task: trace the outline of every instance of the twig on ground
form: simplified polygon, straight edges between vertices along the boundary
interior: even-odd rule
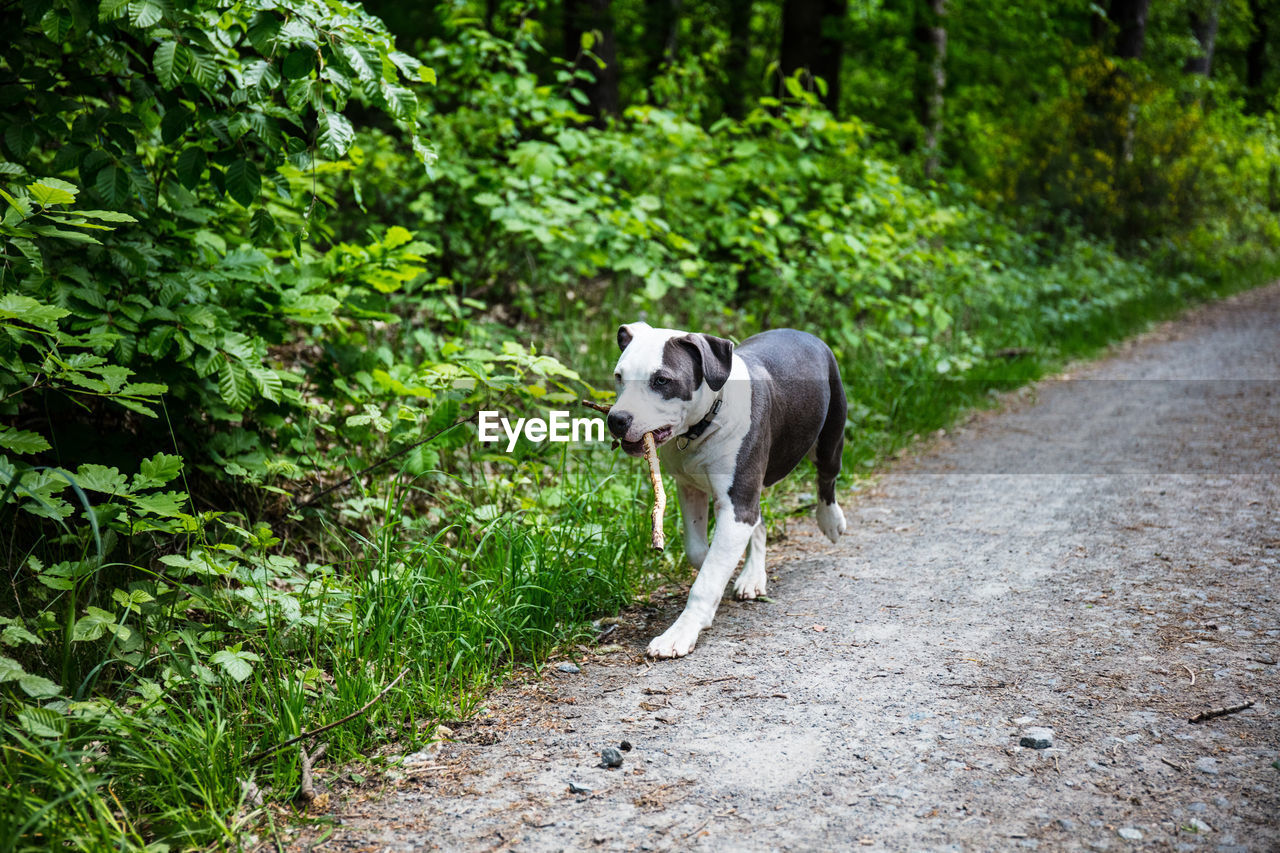
[[[687,840],[701,832],[710,822],[713,818],[715,816],[713,815],[706,818],[700,825],[690,832],[684,835],[683,838]]]
[[[301,765],[301,782],[299,796],[308,806],[318,798],[314,787],[313,772],[313,764],[323,756],[327,749],[327,744],[320,744],[313,753],[309,754],[304,746],[299,746]]]
[[[246,763],[252,764],[280,750],[300,741],[314,737],[343,724],[362,715],[385,696],[409,671],[409,667],[405,667],[392,681],[362,707],[339,720],[310,731],[304,732],[281,743],[255,754],[247,759]]]
[[[1188,719],[1190,723],[1198,723],[1239,712],[1247,709],[1251,707],[1255,704],[1253,700],[1249,700],[1241,704],[1203,711]]]
[[[1196,677],[1194,671],[1187,665],[1183,664],[1182,666],[1188,673],[1190,677],[1190,682],[1189,686],[1194,686],[1196,682]]]
[[[699,679],[692,682],[695,685],[707,685],[737,679],[738,676],[731,675],[714,678],[704,679]]]
[[[1181,772],[1186,772],[1187,767],[1163,757],[1159,759],[1167,765]]]

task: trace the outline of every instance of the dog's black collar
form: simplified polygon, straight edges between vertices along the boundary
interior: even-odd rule
[[[718,397],[706,416],[684,433],[677,437],[676,443],[677,449],[682,450],[686,449],[689,443],[697,439],[708,429],[723,403],[723,397]]]

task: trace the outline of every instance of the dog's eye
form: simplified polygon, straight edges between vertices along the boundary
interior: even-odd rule
[[[657,375],[652,378],[652,383],[656,386],[664,386],[668,384],[670,380],[666,377],[661,375]]]

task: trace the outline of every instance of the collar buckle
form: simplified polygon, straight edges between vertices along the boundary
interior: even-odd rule
[[[685,450],[691,442],[699,438],[709,427],[722,406],[723,396],[717,398],[710,410],[702,419],[683,434],[676,438],[676,448],[681,451]]]

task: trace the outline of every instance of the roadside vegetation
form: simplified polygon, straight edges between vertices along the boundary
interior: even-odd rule
[[[0,850],[232,848],[292,802],[301,782],[298,751],[261,752],[375,704],[323,736],[330,765],[417,749],[442,721],[474,714],[494,680],[590,641],[587,624],[686,574],[679,552],[649,552],[646,480],[639,466],[601,445],[479,444],[473,419],[482,408],[533,416],[609,389],[616,325],[637,318],[741,339],[766,327],[795,326],[823,335],[839,358],[850,398],[845,487],[891,452],[986,399],[1192,303],[1267,281],[1280,262],[1280,136],[1271,3],[1178,1],[1145,15],[1146,3],[1036,3],[920,2],[898,12],[875,3],[723,2],[648,3],[440,2],[408,21],[399,7],[314,1],[25,0],[0,7],[8,40],[0,52],[0,540],[9,589],[0,599]],[[815,4],[834,22],[820,31],[844,53],[824,80],[795,56],[830,56],[830,44],[796,48],[792,14]],[[1144,9],[1136,54],[1130,6]]]

